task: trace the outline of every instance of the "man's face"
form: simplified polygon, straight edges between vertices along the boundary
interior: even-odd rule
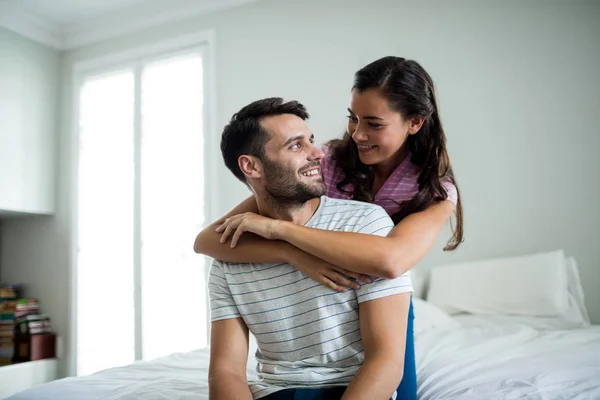
[[[264,170],[263,175],[263,183],[266,191],[277,201],[288,203],[303,203],[325,194],[326,188],[321,173],[321,161],[324,156],[323,152],[313,144],[314,137],[307,125],[301,118],[290,114],[272,116],[262,119],[261,125],[270,134],[270,139],[265,146],[265,157],[263,161]]]

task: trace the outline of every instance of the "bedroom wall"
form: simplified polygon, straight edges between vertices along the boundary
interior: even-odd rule
[[[432,75],[437,85],[442,116],[448,136],[449,150],[464,198],[466,241],[455,254],[440,251],[447,233],[418,268],[455,261],[526,253],[562,248],[578,260],[592,320],[600,324],[600,267],[600,247],[596,242],[600,235],[600,212],[595,203],[600,194],[600,161],[596,154],[600,141],[596,118],[600,105],[600,81],[597,77],[600,64],[600,3],[589,1],[520,1],[488,2],[461,0],[452,2],[432,1],[415,3],[395,0],[375,0],[371,3],[357,0],[308,0],[301,2],[266,0],[243,7],[172,24],[67,52],[64,59],[61,116],[57,218],[48,231],[57,243],[41,248],[56,281],[69,282],[69,193],[70,187],[71,67],[76,62],[174,36],[214,28],[217,38],[217,126],[222,127],[234,111],[253,99],[275,95],[302,100],[312,113],[310,124],[320,143],[342,133],[353,72],[368,62],[390,53],[419,60]],[[218,171],[219,213],[225,212],[249,193],[223,166]],[[67,309],[71,306],[65,292],[55,295],[53,309]],[[56,323],[66,342],[70,341],[68,320],[62,318]]]

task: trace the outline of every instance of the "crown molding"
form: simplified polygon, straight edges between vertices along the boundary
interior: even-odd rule
[[[215,12],[253,2],[258,0],[223,0],[209,1],[187,0],[157,0],[144,4],[144,7],[135,6],[124,10],[120,10],[118,14],[108,17],[104,17],[71,25],[64,30],[64,49],[70,49],[87,45],[100,41],[117,38],[124,35],[130,34],[154,27],[168,24]]]
[[[64,45],[61,27],[57,24],[53,24],[43,20],[37,16],[25,11],[11,3],[6,3],[2,2],[0,5],[0,25],[8,29],[24,36],[38,42],[56,49],[62,49]]]
[[[0,3],[0,25],[5,27],[31,39],[60,50],[68,50],[134,33],[157,26],[168,24],[227,9],[258,1],[258,0],[154,0],[149,2],[127,8],[119,11],[113,15],[78,21],[74,23],[63,25],[49,23],[36,16],[29,13],[10,3]]]

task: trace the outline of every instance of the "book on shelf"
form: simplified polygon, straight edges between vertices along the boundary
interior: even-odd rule
[[[49,316],[40,312],[40,303],[37,298],[23,297],[23,285],[8,285],[0,283],[0,366],[26,361],[54,357],[55,336],[52,332],[51,324]]]

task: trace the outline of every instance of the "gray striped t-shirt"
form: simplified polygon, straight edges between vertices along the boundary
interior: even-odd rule
[[[363,362],[364,356],[359,324],[359,303],[405,292],[412,292],[412,285],[408,273],[392,280],[378,279],[369,284],[362,284],[361,288],[340,293],[332,290],[308,277],[289,264],[239,264],[214,261],[211,268],[208,282],[211,310],[211,321],[241,317],[256,339],[258,349],[256,353],[258,380],[248,382],[255,400],[280,390],[292,387],[318,387],[348,385]],[[334,199],[323,196],[317,210],[305,226],[329,230],[354,232],[387,236],[393,227],[391,219],[380,206],[356,201]],[[394,310],[390,310],[389,318],[394,318]]]

